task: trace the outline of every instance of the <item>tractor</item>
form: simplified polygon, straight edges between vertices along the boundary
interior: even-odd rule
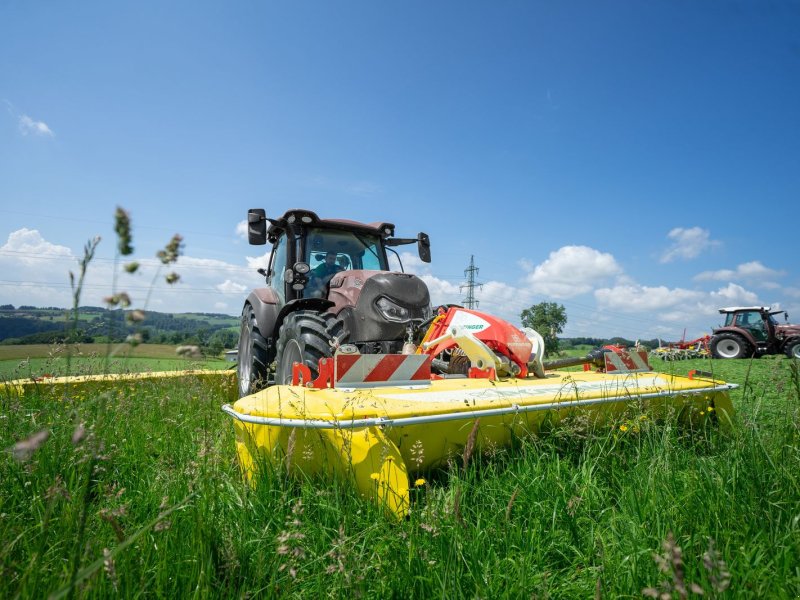
[[[732,307],[719,309],[720,313],[726,315],[724,326],[714,330],[709,346],[713,357],[726,359],[758,357],[763,355],[784,353],[789,357],[800,358],[800,325],[788,324],[788,314],[781,310],[772,311],[769,307],[757,306],[755,307]],[[773,315],[784,314],[785,324],[779,324]]]
[[[420,325],[433,317],[427,284],[414,275],[403,272],[402,263],[394,247],[417,243],[419,259],[430,263],[430,242],[427,234],[420,232],[416,238],[394,238],[395,226],[389,223],[365,223],[336,219],[321,219],[311,210],[291,209],[278,219],[267,218],[264,209],[250,209],[247,218],[249,243],[255,245],[272,244],[268,268],[257,270],[266,279],[266,286],[251,291],[243,306],[238,352],[239,397],[247,396],[270,384],[289,384],[292,380],[293,364],[307,365],[312,377],[317,377],[319,359],[332,356],[337,348],[348,344],[361,354],[402,353],[404,344],[417,335]],[[387,252],[393,253],[400,264],[400,272],[390,271]]]

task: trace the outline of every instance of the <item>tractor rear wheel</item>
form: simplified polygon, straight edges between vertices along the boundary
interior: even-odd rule
[[[713,357],[721,359],[730,359],[747,358],[752,354],[749,343],[743,337],[735,333],[724,332],[714,336],[711,341],[710,348]]]
[[[238,348],[238,362],[237,369],[239,398],[244,397],[266,387],[268,375],[267,356],[267,342],[258,329],[253,308],[247,303],[242,311],[240,334]]]
[[[281,385],[288,385],[292,383],[293,364],[296,362],[304,364],[309,368],[312,380],[317,378],[319,373],[318,363],[321,358],[331,357],[333,353],[333,348],[330,341],[335,336],[337,319],[331,313],[321,313],[305,310],[300,310],[286,316],[281,327],[276,350],[276,364],[275,383]]]
[[[800,339],[795,339],[790,341],[786,344],[785,349],[786,355],[790,358],[800,359]]]

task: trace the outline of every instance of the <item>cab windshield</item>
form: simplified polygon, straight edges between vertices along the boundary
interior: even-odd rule
[[[321,268],[329,254],[335,255],[334,261],[338,271],[355,269],[376,270],[388,270],[386,256],[379,236],[366,233],[317,228],[311,228],[306,237],[306,245],[304,259],[309,265],[312,271]]]

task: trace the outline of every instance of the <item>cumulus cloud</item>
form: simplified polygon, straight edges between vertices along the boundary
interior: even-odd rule
[[[41,121],[37,121],[24,114],[19,117],[19,128],[22,135],[32,135],[48,137],[53,137],[55,134],[45,122]]]
[[[238,222],[236,226],[235,231],[236,236],[246,240],[248,239],[248,224],[246,220],[241,220],[243,221]]]
[[[227,278],[225,281],[221,283],[216,285],[215,288],[221,292],[227,294],[241,294],[248,289],[248,286],[238,283],[234,282]]]
[[[606,308],[621,312],[632,313],[662,310],[690,302],[697,302],[704,299],[705,293],[678,288],[671,289],[665,286],[658,286],[652,287],[635,284],[627,284],[595,290],[594,294],[600,308]]]
[[[180,286],[170,286],[165,283],[163,265],[154,258],[136,258],[141,267],[134,275],[118,272],[116,290],[129,293],[135,307],[180,312],[196,311],[203,312],[227,310],[229,306],[236,306],[232,312],[238,312],[239,299],[243,302],[246,290],[263,285],[263,277],[243,264],[237,265],[215,259],[186,256],[181,256],[173,268],[181,277]],[[46,240],[37,229],[23,228],[9,234],[8,239],[0,248],[0,304],[69,307],[72,303],[68,272],[77,272],[80,253]],[[88,269],[81,300],[82,305],[103,306],[103,298],[112,293],[114,260],[103,255],[112,250],[104,240]]]
[[[602,252],[586,246],[565,246],[549,254],[546,260],[537,266],[525,278],[526,282],[532,286],[532,291],[537,294],[560,298],[568,298],[589,292],[597,285],[611,278],[622,274],[622,269],[611,254]]]
[[[682,259],[686,260],[694,258],[698,256],[705,250],[719,245],[720,242],[710,239],[710,232],[699,227],[685,228],[678,227],[671,230],[667,236],[672,242],[671,246],[661,255],[660,263],[669,263],[676,259]]]
[[[268,269],[270,255],[271,254],[267,253],[261,256],[255,257],[246,256],[245,258],[248,268],[255,273],[259,268]]]
[[[783,276],[785,272],[769,268],[765,266],[759,261],[753,261],[745,263],[739,264],[735,270],[725,269],[714,271],[704,271],[695,276],[693,280],[700,281],[753,280],[773,278]]]
[[[722,304],[731,305],[760,305],[758,295],[753,292],[747,290],[741,286],[736,284],[730,283],[726,287],[710,293],[710,297],[716,308],[722,308]]]
[[[67,247],[50,243],[43,238],[37,229],[22,228],[9,234],[7,241],[0,249],[0,253],[26,264],[36,262],[40,265],[43,258],[53,257],[60,258],[69,258],[73,257],[72,251]]]

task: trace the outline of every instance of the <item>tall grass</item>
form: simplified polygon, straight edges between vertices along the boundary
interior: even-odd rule
[[[560,425],[539,438],[517,439],[513,447],[470,457],[426,477],[427,482],[415,489],[411,518],[398,524],[355,494],[345,481],[288,478],[277,470],[251,488],[240,482],[231,423],[218,411],[228,392],[205,387],[194,379],[126,385],[92,396],[73,388],[68,398],[56,399],[33,392],[19,399],[6,393],[0,400],[0,447],[11,449],[0,456],[0,597],[145,595],[162,596],[432,597],[642,597],[644,591],[680,597],[702,589],[707,597],[796,598],[800,593],[800,389],[796,360],[714,362],[731,381],[748,384],[733,393],[739,421],[733,431],[679,429],[675,424],[639,420],[622,431],[618,423],[592,429],[577,420]],[[47,431],[46,440],[31,435]]]

